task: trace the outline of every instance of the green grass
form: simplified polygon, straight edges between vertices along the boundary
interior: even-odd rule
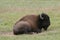
[[[49,1],[45,0],[0,0],[0,40],[60,40],[60,0],[47,0]],[[25,35],[18,35],[16,36],[11,33],[13,28],[14,23],[22,17],[28,14],[40,14],[41,13],[44,12],[50,16],[51,24],[47,31],[42,32],[42,33],[30,35],[26,34],[28,35],[23,34]]]

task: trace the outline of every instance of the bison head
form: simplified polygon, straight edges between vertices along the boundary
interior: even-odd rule
[[[50,19],[48,15],[44,13],[42,13],[42,14],[38,16],[38,26],[40,29],[44,28],[42,29],[47,30],[48,26],[49,28],[50,23]]]

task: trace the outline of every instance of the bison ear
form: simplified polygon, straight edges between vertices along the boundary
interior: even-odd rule
[[[42,14],[40,14],[40,19],[42,19],[43,21],[44,17],[43,19]]]

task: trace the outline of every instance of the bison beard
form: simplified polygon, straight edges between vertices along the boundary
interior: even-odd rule
[[[43,13],[40,15],[29,15],[25,16],[15,23],[13,30],[13,33],[16,34],[24,34],[25,33],[26,34],[34,32],[37,33],[41,32],[42,28],[45,30],[47,30],[48,26],[49,28],[50,23],[50,19],[48,15]]]

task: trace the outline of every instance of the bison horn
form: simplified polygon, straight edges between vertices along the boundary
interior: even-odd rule
[[[44,18],[42,16],[42,15],[41,13],[40,17],[43,21]]]

